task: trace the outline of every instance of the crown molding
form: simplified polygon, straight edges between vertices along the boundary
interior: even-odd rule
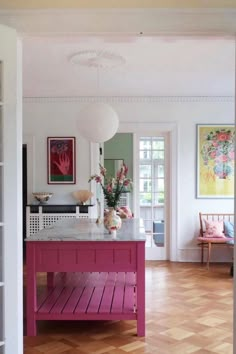
[[[99,0],[99,8],[135,8],[167,8],[171,9],[176,8],[182,9],[183,8],[194,8],[192,9],[201,8],[235,8],[235,0],[222,0],[206,1],[184,0],[160,0],[156,1],[150,0],[111,0]],[[43,8],[47,9],[54,8],[60,9],[77,8],[89,8],[93,9],[98,7],[97,0],[57,0],[59,1],[51,0],[32,1],[24,0],[11,1],[7,0],[0,0],[0,4],[2,9],[38,9]]]
[[[211,102],[220,103],[234,103],[235,99],[234,96],[109,96],[111,97],[105,96],[69,96],[67,97],[23,97],[23,103],[68,103],[72,102],[87,103],[95,103],[99,102],[108,103],[184,103],[188,102],[195,103],[213,103]]]
[[[116,8],[110,9],[96,9],[57,9],[17,10],[0,10],[0,23],[15,28],[20,34],[29,35],[54,35],[97,34],[123,34],[138,35],[142,32],[145,35],[166,35],[170,34],[181,35],[235,35],[236,31],[236,9],[232,8],[224,8],[212,9],[208,8],[172,9],[165,8],[127,9]]]
[[[170,8],[166,7],[158,8],[153,7],[147,8],[107,8],[69,8],[49,8],[27,9],[0,9],[0,15],[12,16],[27,15],[43,15],[47,14],[51,15],[55,14],[59,15],[78,14],[84,15],[89,14],[110,14],[119,13],[123,15],[126,14],[152,14],[150,13],[159,14],[157,13],[164,14],[196,14],[196,15],[205,13],[206,14],[223,14],[232,13],[236,11],[236,4],[233,8],[227,7],[209,8],[211,7],[206,8],[202,7],[196,8],[187,7],[183,8]]]

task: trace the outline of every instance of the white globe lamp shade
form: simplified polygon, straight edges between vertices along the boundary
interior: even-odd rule
[[[118,115],[110,105],[102,103],[95,103],[87,106],[80,112],[79,132],[83,137],[92,142],[101,143],[106,141],[110,139],[115,135],[117,131],[119,126],[119,122]]]

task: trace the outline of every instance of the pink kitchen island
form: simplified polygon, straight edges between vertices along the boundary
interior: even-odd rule
[[[128,219],[123,221],[122,227],[115,236],[109,234],[102,224],[96,224],[94,219],[65,219],[46,229],[42,230],[26,239],[27,261],[27,336],[33,336],[37,334],[36,321],[43,320],[137,320],[137,336],[145,336],[145,234],[140,219]],[[37,272],[47,272],[47,285],[44,292],[37,296]]]

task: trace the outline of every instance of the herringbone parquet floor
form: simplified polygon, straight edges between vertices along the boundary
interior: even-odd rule
[[[199,264],[160,262],[146,262],[146,336],[140,338],[136,336],[136,321],[89,321],[85,322],[61,321],[42,321],[38,323],[38,337],[24,337],[25,354],[85,354],[89,353],[94,354],[139,354],[143,353],[148,354],[207,354],[211,353],[226,354],[233,354],[233,279],[229,273],[230,265],[212,264],[208,272],[204,266]],[[41,275],[41,283],[45,283],[45,277]]]

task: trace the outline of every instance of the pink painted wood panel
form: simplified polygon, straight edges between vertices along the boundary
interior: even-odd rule
[[[114,287],[115,282],[117,274],[116,272],[109,272],[108,275],[106,282],[106,287],[110,286],[113,287]]]
[[[53,313],[61,313],[68,300],[72,293],[74,288],[72,287],[65,287],[58,298],[53,307],[51,308],[50,312]]]
[[[123,286],[125,281],[125,272],[119,272],[118,274],[117,272],[116,279],[116,286]]]
[[[105,272],[100,272],[98,276],[95,283],[94,284],[95,287],[104,287],[107,281],[107,280],[109,273]]]
[[[145,335],[145,296],[144,292],[145,280],[145,250],[143,241],[127,242],[118,241],[100,242],[80,242],[68,241],[58,242],[32,241],[27,243],[27,335],[36,335],[36,320],[102,320],[137,319],[137,332],[139,336]],[[36,271],[51,272],[50,279],[50,286],[40,298],[36,297]]]
[[[40,292],[40,293],[37,300],[38,300],[37,303],[42,305],[50,294],[54,291],[54,288],[53,288],[48,289],[47,287],[43,290],[45,291]],[[37,309],[38,311],[38,307],[37,305]]]
[[[117,264],[122,264],[120,265],[126,264],[130,264],[132,261],[132,253],[129,251],[131,250],[124,247],[124,249],[114,250],[114,263]]]
[[[77,254],[77,250],[75,249],[58,249],[57,254],[57,260],[58,264],[66,266],[69,264],[78,264],[78,258],[77,260],[78,255]]]
[[[35,266],[37,271],[65,271],[69,272],[78,270],[78,266],[81,271],[94,271],[94,266],[96,266],[97,271],[107,271],[109,266],[110,271],[114,270],[135,271],[136,269],[136,243],[130,242],[118,242],[114,249],[114,243],[110,242],[97,242],[97,244],[90,242],[63,241],[63,249],[59,246],[58,242],[44,242],[42,241],[37,243],[37,250],[35,260]],[[34,244],[37,242],[32,242],[30,243]]]
[[[139,260],[137,263],[136,284],[137,307],[137,332],[138,336],[144,336],[145,334],[145,281],[145,249],[141,243],[137,243],[137,259]]]
[[[123,313],[134,312],[135,304],[135,298],[134,293],[135,285],[130,285],[130,279],[134,279],[134,273],[101,273],[96,272],[92,273],[67,273],[68,283],[65,287],[60,285],[60,280],[61,278],[65,286],[65,274],[58,273],[56,276],[56,281],[57,285],[52,289],[47,289],[39,301],[39,308],[38,313],[44,313],[53,314],[62,313],[66,314],[83,313],[112,313],[121,312]]]
[[[133,286],[127,286],[125,287],[124,298],[123,311],[124,313],[131,312],[135,312],[136,310],[136,302],[134,288]]]
[[[126,284],[135,285],[136,283],[136,273],[134,272],[127,272],[126,275]]]
[[[53,289],[53,290],[43,303],[39,308],[38,312],[45,313],[49,313],[52,307],[53,307],[57,300],[59,295],[60,295],[64,288],[59,286]]]
[[[100,287],[102,286],[94,288],[93,296],[92,297],[87,310],[88,313],[97,313],[99,310],[100,305],[104,290],[104,287]]]
[[[78,288],[74,288],[74,289],[64,308],[63,311],[64,314],[73,314],[78,302],[79,302],[81,296],[83,292],[84,288],[80,287],[76,287]]]
[[[91,264],[91,265],[95,263],[96,259],[96,254],[95,249],[87,250],[86,251],[85,247],[80,248],[82,249],[77,249],[78,259],[78,264]]]
[[[76,307],[74,312],[77,313],[85,313],[87,309],[88,305],[90,301],[90,299],[93,293],[94,289],[93,287],[86,287],[83,292]]]
[[[137,314],[135,313],[112,313],[114,314],[108,313],[84,313],[72,314],[58,313],[56,314],[38,313],[34,316],[36,320],[137,320]]]
[[[113,248],[108,248],[110,249],[100,249],[96,250],[96,258],[95,262],[100,265],[101,264],[114,264],[114,252]]]
[[[112,286],[108,286],[110,287],[105,287],[103,294],[103,297],[101,301],[100,308],[100,313],[110,313],[111,309],[113,296],[114,292],[114,287]]]
[[[117,285],[114,290],[113,301],[111,309],[111,313],[123,313],[123,304],[124,290],[124,286],[120,285]]]

